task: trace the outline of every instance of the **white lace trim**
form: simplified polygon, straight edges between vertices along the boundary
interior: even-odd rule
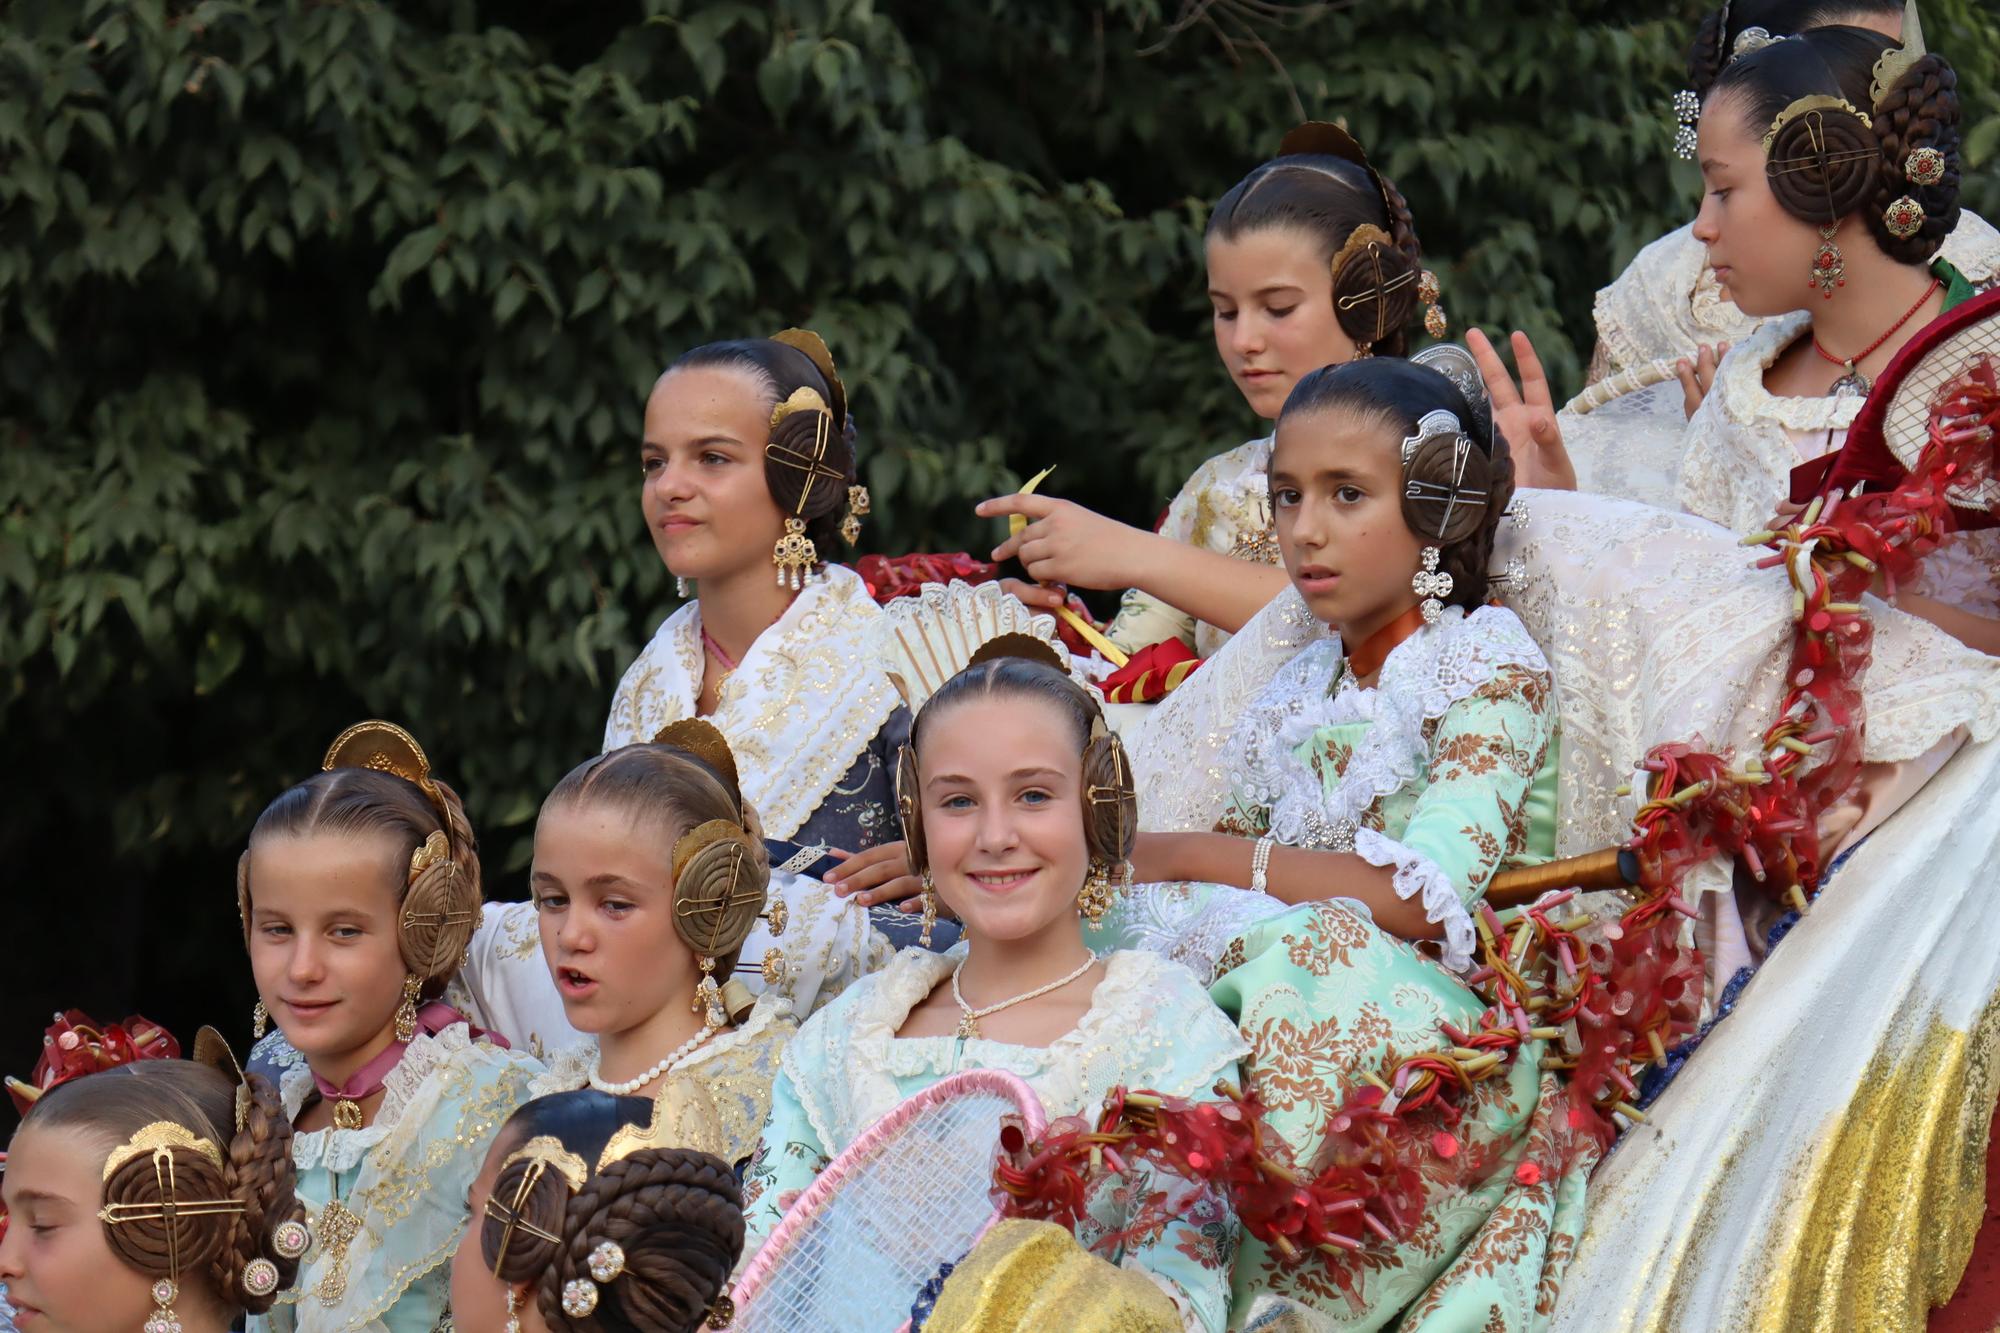
[[[1115,1080],[1183,1096],[1204,1089],[1249,1049],[1187,969],[1145,950],[1119,950],[1103,955],[1104,973],[1076,1027],[1043,1049],[984,1039],[966,1039],[960,1068],[996,1068],[1017,1074],[1032,1087],[1051,1118],[1080,1112],[1111,1086],[1093,1075],[1107,1052],[1117,1053]],[[868,977],[805,1025],[780,1060],[820,1144],[832,1155],[842,1151],[865,1128],[904,1100],[897,1080],[937,1071],[939,1049],[957,1044],[957,1037],[899,1038],[895,1034],[912,1012],[966,955],[963,943],[943,955],[913,948],[902,950],[883,970]],[[1180,1053],[1213,1047],[1217,1059],[1191,1071]],[[1143,1040],[1139,1030],[1151,1022],[1172,1039]]]
[[[1443,619],[1409,637],[1391,651],[1373,688],[1361,688],[1347,675],[1330,695],[1327,686],[1341,657],[1337,640],[1313,644],[1287,663],[1242,717],[1231,742],[1238,756],[1231,781],[1239,804],[1268,809],[1270,835],[1289,846],[1348,848],[1365,815],[1383,797],[1411,785],[1429,764],[1425,725],[1490,682],[1501,667],[1513,665],[1548,674],[1546,658],[1512,610],[1487,606],[1468,613],[1449,607]],[[1356,744],[1339,782],[1329,790],[1323,775],[1299,751],[1321,729],[1363,721],[1373,723]]]
[[[1442,965],[1454,972],[1464,972],[1472,961],[1475,935],[1473,923],[1450,877],[1430,858],[1365,826],[1356,830],[1354,851],[1360,858],[1377,867],[1396,866],[1392,885],[1398,897],[1406,901],[1420,896],[1428,922],[1444,926]]]
[[[897,706],[897,697],[873,651],[871,632],[882,613],[858,575],[840,565],[829,565],[797,597],[779,620],[755,640],[724,687],[712,720],[729,740],[737,761],[744,795],[757,809],[769,838],[791,839],[870,744]],[[698,602],[688,602],[669,617],[623,676],[605,729],[605,749],[650,740],[667,722],[695,716],[703,669]]]
[[[473,1046],[467,1023],[456,1023],[433,1035],[420,1033],[385,1078],[382,1101],[371,1123],[357,1130],[327,1129],[293,1134],[293,1160],[300,1171],[320,1166],[337,1175],[353,1170],[398,1124],[430,1072]],[[311,1069],[295,1050],[289,1050],[293,1062],[284,1064],[279,1090],[288,1120],[296,1119],[315,1090]]]
[[[1856,395],[1826,396],[1781,396],[1772,393],[1763,382],[1766,373],[1797,338],[1810,329],[1810,312],[1798,311],[1766,321],[1751,337],[1728,351],[1717,376],[1729,416],[1739,423],[1773,422],[1788,429],[1804,431],[1846,430],[1851,425],[1865,400]]]

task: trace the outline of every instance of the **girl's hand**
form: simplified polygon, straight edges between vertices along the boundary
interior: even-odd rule
[[[1052,613],[1066,602],[1066,590],[1059,587],[1047,587],[1011,578],[999,580],[1002,590],[1031,608]]]
[[[900,904],[916,900],[922,891],[922,880],[912,873],[905,842],[898,841],[882,844],[859,853],[830,848],[829,854],[842,862],[828,873],[825,882],[842,898],[852,898],[866,907],[892,901]]]
[[[1465,341],[1480,370],[1490,396],[1495,428],[1504,435],[1513,455],[1518,487],[1576,490],[1576,472],[1564,446],[1546,374],[1529,338],[1519,330],[1512,334],[1511,344],[1521,376],[1518,386],[1482,330],[1468,329]]]
[[[1730,345],[1724,342],[1713,345],[1701,344],[1697,356],[1693,361],[1683,358],[1676,363],[1676,374],[1683,389],[1685,414],[1691,419],[1713,385],[1716,368]]]
[[[1119,590],[1136,584],[1141,559],[1134,549],[1147,534],[1098,514],[1074,502],[1035,495],[1008,494],[980,502],[975,511],[980,517],[1023,516],[1030,520],[1027,526],[997,547],[990,557],[995,563],[1016,557],[1036,582],[1071,585],[1100,590]]]

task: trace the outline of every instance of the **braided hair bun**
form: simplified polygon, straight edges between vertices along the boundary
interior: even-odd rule
[[[1933,53],[1922,57],[1904,73],[1875,106],[1873,128],[1881,149],[1881,161],[1867,215],[1876,243],[1891,257],[1902,263],[1924,263],[1934,256],[1960,222],[1960,108],[1955,70],[1943,57]],[[1923,222],[1915,234],[1901,238],[1890,231],[1886,219],[1890,204],[1907,195],[1922,207]],[[1912,168],[1913,155],[1928,148],[1942,161],[1935,173]]]

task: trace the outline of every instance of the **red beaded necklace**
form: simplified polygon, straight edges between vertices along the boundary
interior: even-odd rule
[[[1883,345],[1917,313],[1943,285],[1942,281],[1934,277],[1923,293],[1894,324],[1858,354],[1850,358],[1841,358],[1827,351],[1814,334],[1813,345],[1818,355],[1830,363],[1844,367],[1846,373],[1834,382],[1831,392],[1837,394],[1849,389],[1865,396],[1872,386],[1871,381],[1856,368],[1858,362],[1865,359]]]

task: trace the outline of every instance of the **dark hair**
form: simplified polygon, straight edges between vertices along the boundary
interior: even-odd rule
[[[1872,16],[1901,16],[1905,5],[1899,0],[1735,0],[1710,12],[1700,24],[1688,51],[1688,80],[1697,95],[1705,96],[1732,58],[1736,42],[1747,29],[1760,28],[1776,40],[1817,28],[1847,24]]]
[[[1136,797],[1129,761],[1119,739],[1104,726],[1101,709],[1093,695],[1053,663],[1009,654],[978,658],[951,677],[921,706],[898,765],[898,800],[912,865],[920,872],[927,866],[927,848],[915,797],[917,788],[916,761],[922,737],[939,715],[966,701],[984,698],[1034,698],[1049,703],[1060,714],[1082,758],[1083,819],[1086,844],[1093,863],[1118,866],[1129,859],[1137,832]]]
[[[1804,96],[1840,97],[1859,110],[1869,123],[1835,110],[1795,116],[1772,139],[1767,166],[1783,165],[1769,176],[1773,194],[1787,213],[1818,226],[1861,213],[1878,248],[1900,264],[1923,264],[1931,258],[1959,222],[1960,116],[1955,73],[1944,57],[1930,53],[1917,60],[1871,110],[1871,88],[1876,61],[1898,43],[1873,31],[1847,27],[1817,28],[1763,48],[1729,64],[1715,83],[1709,96],[1737,98],[1754,137],[1762,137],[1782,111]],[[1917,233],[1902,239],[1889,232],[1884,214],[1892,202],[1906,194],[1922,206],[1924,219]],[[1945,172],[1934,185],[1920,185],[1904,177],[1905,163],[1912,150],[1933,147],[1944,156]]]
[[[701,1327],[742,1251],[745,1233],[740,1189],[730,1166],[709,1154],[681,1148],[643,1148],[597,1171],[593,1166],[619,1128],[647,1126],[654,1110],[652,1098],[615,1096],[587,1088],[534,1099],[515,1111],[496,1140],[515,1148],[541,1136],[552,1137],[590,1169],[585,1183],[575,1193],[559,1171],[545,1170],[529,1185],[530,1162],[514,1162],[498,1174],[490,1197],[499,1205],[481,1220],[481,1252],[488,1268],[507,1283],[535,1282],[538,1307],[551,1329],[611,1333],[679,1333]],[[591,1280],[589,1254],[606,1240],[616,1244],[626,1256],[622,1274],[598,1286],[598,1304],[590,1316],[570,1317],[562,1308],[563,1289],[570,1281]],[[507,1224],[518,1197],[517,1220],[529,1226]]]
[[[1392,182],[1371,168],[1328,153],[1283,155],[1259,165],[1221,197],[1210,216],[1205,237],[1226,240],[1266,229],[1293,228],[1315,239],[1322,262],[1331,262],[1361,226],[1383,229],[1392,244],[1380,257],[1384,272],[1373,264],[1347,263],[1333,275],[1336,315],[1343,330],[1362,344],[1387,355],[1402,356],[1407,352],[1406,328],[1419,306],[1415,276],[1421,264],[1421,250],[1408,204]],[[1342,297],[1365,297],[1386,281],[1408,273],[1412,278],[1385,295],[1341,308]]]
[[[672,744],[641,743],[624,746],[587,760],[570,771],[546,797],[541,810],[586,806],[611,810],[654,826],[670,840],[713,820],[743,827],[763,861],[760,872],[768,885],[768,861],[754,809],[746,806],[732,777],[695,754]],[[745,894],[731,892],[717,900],[724,919],[707,923],[723,941],[736,941],[727,951],[716,954],[718,976],[726,979],[736,965],[742,939],[753,929],[765,902],[765,893]]]
[[[164,1220],[142,1216],[165,1201],[150,1152],[125,1161],[104,1184],[104,1203],[139,1210],[132,1220],[103,1224],[111,1249],[124,1263],[150,1278],[177,1276],[182,1283],[205,1271],[208,1284],[226,1306],[263,1314],[296,1279],[299,1259],[282,1255],[271,1242],[278,1225],[306,1215],[296,1196],[291,1127],[275,1089],[261,1076],[251,1075],[243,1129],[236,1129],[237,1085],[217,1068],[186,1060],[154,1060],[119,1066],[58,1085],[37,1100],[23,1117],[23,1126],[88,1130],[120,1146],[148,1124],[166,1121],[215,1144],[223,1156],[220,1169],[200,1150],[171,1147],[174,1200],[230,1200],[243,1204],[237,1213],[180,1213],[171,1238]],[[243,1288],[244,1267],[258,1257],[271,1261],[280,1275],[277,1289],[259,1296]],[[170,1273],[168,1254],[178,1255],[179,1274]]]
[[[283,792],[266,807],[253,826],[249,841],[251,847],[268,838],[318,834],[382,836],[396,849],[391,879],[399,897],[398,941],[406,966],[424,982],[425,995],[438,995],[455,973],[477,923],[481,878],[476,838],[459,795],[443,781],[432,778],[443,808],[441,812],[415,783],[393,773],[357,766],[322,771]],[[444,832],[451,854],[411,878],[405,873],[412,854],[436,832]],[[253,891],[249,876],[250,854],[246,849],[238,865],[239,906],[247,939]],[[469,902],[472,920],[461,919]]]
[[[831,407],[834,418],[821,462],[844,479],[838,484],[773,457],[767,445],[763,471],[770,494],[784,515],[801,517],[823,563],[840,541],[840,524],[847,502],[847,487],[858,484],[856,456],[857,435],[843,397],[809,355],[795,346],[769,338],[721,340],[698,346],[680,355],[667,369],[718,367],[745,371],[761,384],[767,409],[784,402],[799,388],[811,388]],[[813,454],[819,420],[816,413],[793,412],[771,430],[769,442],[793,457]],[[802,509],[799,501],[812,481]]]
[[[1440,570],[1453,579],[1453,592],[1443,600],[1471,611],[1486,601],[1489,590],[1489,568],[1497,526],[1514,492],[1514,471],[1507,440],[1476,411],[1450,377],[1430,367],[1392,358],[1371,358],[1311,371],[1296,383],[1281,412],[1279,422],[1304,414],[1340,409],[1377,422],[1394,437],[1417,436],[1424,415],[1439,410],[1451,413],[1474,448],[1462,478],[1458,478],[1451,448],[1422,448],[1403,465],[1404,481],[1434,483],[1426,495],[1402,499],[1403,516],[1413,532],[1423,535],[1443,532],[1446,536],[1431,543],[1440,547]],[[1448,506],[1443,497],[1457,482],[1487,494],[1475,522],[1463,504]]]

